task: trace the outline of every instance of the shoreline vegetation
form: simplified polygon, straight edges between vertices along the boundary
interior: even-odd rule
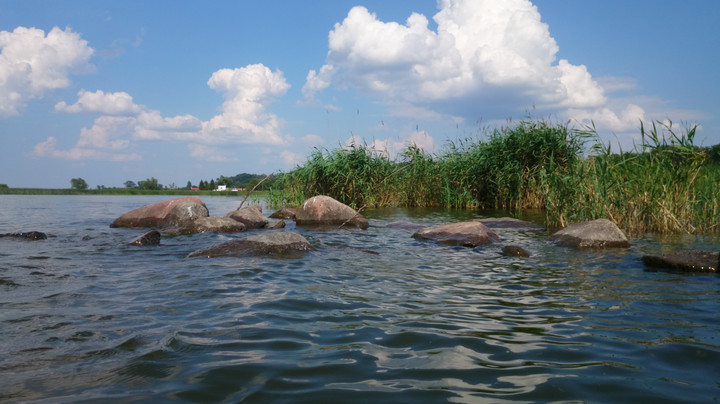
[[[484,136],[449,142],[441,153],[431,154],[411,144],[395,160],[367,145],[354,145],[333,150],[315,149],[305,163],[292,171],[278,175],[267,195],[268,204],[275,207],[297,206],[313,195],[328,195],[352,207],[441,207],[459,209],[500,209],[517,213],[532,209],[544,210],[547,228],[562,228],[574,222],[608,218],[629,234],[720,234],[720,145],[701,147],[694,145],[696,126],[677,130],[671,122],[653,122],[650,128],[641,123],[641,141],[630,151],[615,151],[601,141],[593,125],[579,129],[543,120],[520,122],[510,127],[484,131]]]

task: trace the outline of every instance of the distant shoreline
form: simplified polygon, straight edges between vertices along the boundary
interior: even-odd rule
[[[246,196],[248,191],[223,191],[174,189],[150,190],[127,188],[90,189],[80,190],[67,188],[63,189],[45,188],[0,188],[0,195],[156,195],[179,196],[219,196],[242,197]],[[254,191],[252,196],[257,197],[263,197],[267,195],[267,191]]]

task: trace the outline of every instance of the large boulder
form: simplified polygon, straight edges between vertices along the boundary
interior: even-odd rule
[[[173,226],[181,226],[185,223],[200,217],[206,217],[210,215],[205,204],[199,199],[195,197],[186,197],[156,203],[144,206],[126,213],[121,216],[111,223],[110,227],[138,227],[161,228]]]
[[[556,245],[568,247],[585,248],[612,248],[610,247],[625,248],[630,247],[631,245],[624,233],[611,221],[606,219],[598,219],[596,220],[573,224],[553,234],[550,238]]]
[[[685,272],[718,272],[720,264],[720,254],[717,252],[695,251],[682,251],[663,255],[643,255],[642,260],[646,266],[654,268]]]
[[[259,206],[249,206],[232,211],[225,215],[225,218],[228,218],[244,224],[248,228],[262,228],[268,223],[268,219],[262,214],[262,208]]]
[[[368,220],[356,211],[348,206],[328,196],[321,195],[312,197],[305,201],[296,211],[296,223],[299,225],[339,225],[354,226],[366,230],[369,226]]]
[[[212,216],[200,217],[194,220],[184,222],[181,226],[166,228],[162,231],[167,234],[193,234],[209,232],[224,233],[232,233],[241,232],[247,230],[246,226],[242,223],[229,218],[224,218]]]
[[[287,254],[295,252],[304,252],[313,250],[311,245],[302,235],[291,232],[271,232],[244,238],[232,240],[221,244],[196,251],[189,254],[189,257],[204,257],[233,256],[247,256],[273,254]]]
[[[500,240],[499,236],[493,231],[479,221],[466,221],[461,222],[432,226],[421,229],[414,233],[412,237],[416,238],[433,240],[444,244],[453,245],[459,245],[472,247],[489,244]]]

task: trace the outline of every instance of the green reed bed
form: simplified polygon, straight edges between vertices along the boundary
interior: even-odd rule
[[[297,205],[312,195],[328,195],[354,207],[406,206],[487,209],[504,209],[518,212],[524,209],[545,209],[547,227],[558,228],[573,222],[608,217],[629,233],[720,233],[718,199],[720,195],[720,152],[715,159],[716,147],[700,148],[693,144],[695,127],[677,133],[671,124],[653,124],[651,128],[641,127],[641,142],[633,151],[615,153],[601,142],[593,127],[577,129],[544,121],[523,121],[512,127],[493,130],[481,138],[465,139],[449,143],[443,152],[431,155],[415,146],[410,146],[394,160],[366,145],[331,150],[315,150],[305,164],[288,173],[281,174],[267,197],[271,205]]]

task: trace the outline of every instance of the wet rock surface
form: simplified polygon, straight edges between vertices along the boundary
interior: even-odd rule
[[[44,240],[47,239],[47,235],[45,233],[37,231],[28,231],[30,232],[8,233],[0,234],[0,238],[9,238],[22,239],[32,241]]]
[[[503,256],[516,257],[528,257],[530,256],[529,252],[525,249],[521,247],[513,245],[508,245],[510,246],[505,246],[501,249],[501,253]]]
[[[642,260],[647,267],[666,270],[684,272],[718,272],[720,263],[720,254],[717,252],[695,251],[681,251],[662,255],[643,255]]]
[[[581,248],[626,248],[632,246],[623,232],[612,221],[605,219],[598,219],[591,221],[583,222],[569,225],[565,228],[553,234],[549,239],[559,246]]]
[[[296,209],[292,208],[283,208],[281,209],[276,211],[272,213],[269,217],[275,219],[280,219],[295,220],[296,214]]]
[[[156,230],[152,230],[147,232],[136,238],[130,242],[131,245],[140,246],[155,246],[160,245],[161,237],[160,232]]]
[[[500,240],[499,236],[492,230],[478,221],[467,221],[463,222],[453,223],[427,227],[417,231],[412,237],[422,239],[427,239],[450,245],[459,245],[471,247],[490,244]]]
[[[205,257],[236,256],[248,256],[274,254],[286,254],[311,251],[313,247],[302,235],[292,232],[271,232],[258,235],[250,236],[240,239],[233,240],[190,253],[188,257]]]

